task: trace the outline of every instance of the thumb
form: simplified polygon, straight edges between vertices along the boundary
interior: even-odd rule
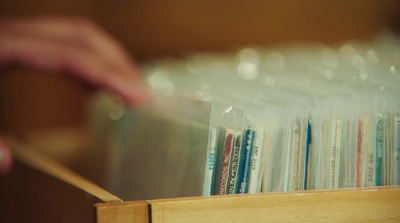
[[[9,148],[4,141],[0,138],[0,175],[4,175],[10,171],[12,164],[12,156]]]

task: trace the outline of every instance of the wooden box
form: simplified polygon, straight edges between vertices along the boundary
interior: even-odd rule
[[[367,188],[345,189],[331,191],[304,191],[281,193],[265,193],[253,195],[242,195],[180,198],[134,201],[124,201],[55,162],[32,152],[25,147],[29,146],[9,140],[15,158],[14,167],[10,174],[0,178],[0,222],[100,222],[136,222],[140,223],[151,222],[158,223],[181,222],[205,222],[209,223],[230,222],[391,222],[400,222],[400,186]]]
[[[271,46],[298,41],[321,41],[327,43],[334,43],[349,39],[368,39],[385,27],[399,27],[399,0],[381,1],[377,0],[299,1],[209,1],[127,1],[105,0],[101,1],[79,0],[58,1],[44,0],[31,1],[23,0],[0,0],[0,16],[7,17],[41,15],[88,16],[124,44],[140,61],[165,55],[182,56],[188,51],[206,50],[223,50],[238,46],[258,44]],[[29,146],[10,141],[15,159],[14,167],[9,175],[0,178],[0,222],[199,222],[400,222],[400,186],[369,188],[346,189],[331,191],[307,191],[284,193],[266,193],[254,195],[217,196],[135,201],[124,201],[55,162],[31,152],[25,147]],[[22,129],[74,124],[81,125],[85,98],[89,93],[84,84],[66,76],[34,74],[26,76],[26,71],[24,75],[2,75],[0,82],[0,95],[3,102],[0,106],[0,126],[5,129]]]

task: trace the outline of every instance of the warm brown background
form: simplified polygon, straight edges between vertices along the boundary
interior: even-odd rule
[[[207,50],[222,50],[251,44],[274,45],[297,41],[318,41],[330,43],[351,39],[364,39],[369,38],[386,27],[397,28],[400,22],[400,0],[247,0],[201,0],[182,1],[174,0],[57,0],[0,0],[0,17],[13,17],[41,15],[59,15],[82,16],[92,19],[124,44],[139,61],[167,55],[179,56],[188,51]],[[85,135],[80,132],[85,123],[85,109],[88,97],[92,91],[87,85],[67,75],[61,75],[48,72],[12,67],[14,68],[0,68],[0,131],[22,136],[32,134],[42,142],[47,140],[49,147],[85,147]],[[47,134],[40,133],[52,133],[55,138],[63,138],[65,143],[61,146]]]
[[[140,60],[167,55],[178,55],[185,51],[225,49],[248,44],[261,44],[265,45],[278,44],[294,41],[321,41],[329,43],[352,38],[360,39],[367,38],[386,27],[393,27],[400,22],[400,0],[284,0],[280,1],[262,0],[239,1],[213,0],[194,1],[160,0],[56,0],[0,0],[0,17],[13,17],[39,15],[68,15],[89,17],[127,46],[134,56]],[[66,75],[41,75],[42,71],[34,71],[23,69],[9,69],[0,73],[0,128],[15,132],[30,129],[80,125],[83,121],[82,111],[88,90],[86,85]]]

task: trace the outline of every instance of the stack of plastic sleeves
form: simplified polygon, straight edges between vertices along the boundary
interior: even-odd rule
[[[387,34],[372,41],[363,43],[351,41],[339,46],[326,46],[321,44],[295,45],[271,49],[259,48],[246,48],[230,53],[204,53],[192,55],[180,60],[168,58],[150,63],[143,66],[147,84],[153,97],[147,105],[135,110],[127,110],[116,120],[115,143],[117,157],[113,174],[118,177],[113,190],[125,199],[141,199],[204,195],[216,195],[260,192],[393,185],[400,184],[400,123],[399,108],[400,86],[400,39]]]

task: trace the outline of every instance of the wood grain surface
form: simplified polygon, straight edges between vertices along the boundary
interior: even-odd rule
[[[117,203],[102,203],[96,204],[96,212],[97,222],[100,223],[116,222],[121,223],[149,223],[149,215],[148,206],[147,202],[143,201],[127,201],[129,202]]]
[[[400,222],[400,187],[381,187],[383,188],[346,189],[335,191],[314,191],[282,193],[268,193],[256,195],[232,196],[215,196],[203,198],[190,198],[170,199],[147,201],[151,204],[152,223],[189,222],[205,222],[209,223],[228,222],[252,222],[256,223],[267,222],[379,222]]]

